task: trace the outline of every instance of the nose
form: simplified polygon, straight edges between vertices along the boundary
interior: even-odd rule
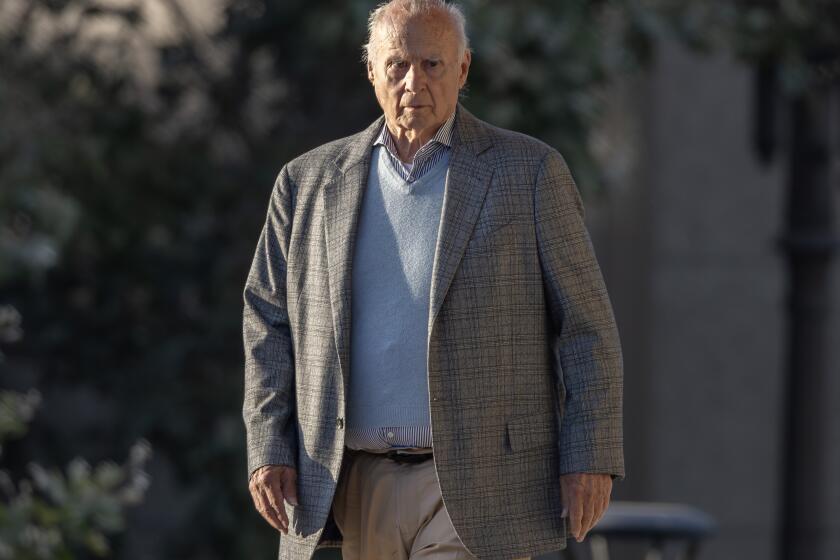
[[[405,87],[407,91],[414,93],[421,91],[425,86],[426,80],[422,69],[420,69],[419,65],[411,64],[405,75]]]

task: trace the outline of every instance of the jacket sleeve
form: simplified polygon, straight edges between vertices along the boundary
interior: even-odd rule
[[[296,467],[297,436],[294,382],[294,358],[286,298],[286,283],[287,263],[294,202],[292,185],[285,166],[279,173],[271,192],[266,219],[259,238],[244,290],[243,334],[245,361],[243,417],[246,431],[248,472],[249,476],[259,467],[268,464],[286,465]]]
[[[538,252],[552,330],[551,341],[561,422],[559,442],[560,473],[582,472],[611,474],[613,478],[624,479],[622,410],[623,374],[623,360],[618,331],[610,301],[590,237],[584,223],[584,208],[576,185],[564,159],[556,150],[550,150],[541,163],[534,190],[534,206]]]

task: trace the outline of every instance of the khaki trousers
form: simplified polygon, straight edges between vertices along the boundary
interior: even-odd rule
[[[463,545],[454,529],[443,503],[432,460],[414,464],[398,463],[377,454],[348,450],[333,500],[333,517],[343,537],[342,554],[343,560],[477,560]]]

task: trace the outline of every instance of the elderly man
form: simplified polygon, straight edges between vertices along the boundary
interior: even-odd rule
[[[581,540],[606,510],[614,477],[624,478],[622,442],[622,355],[612,309],[583,219],[584,209],[569,170],[559,152],[529,136],[491,126],[473,116],[457,101],[472,59],[460,10],[440,0],[395,0],[372,11],[364,61],[383,115],[361,132],[316,148],[285,164],[277,178],[244,292],[245,391],[243,412],[247,433],[249,487],[257,510],[281,533],[280,559],[309,559],[318,547],[341,543],[344,560],[518,558],[565,548],[568,535]]]

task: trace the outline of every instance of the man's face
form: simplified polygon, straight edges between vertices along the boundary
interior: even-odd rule
[[[466,81],[470,60],[469,51],[462,59],[457,35],[444,15],[415,17],[394,25],[385,23],[376,32],[379,38],[378,45],[368,65],[368,76],[374,87],[376,96],[391,129],[403,129],[411,135],[431,136],[455,109],[460,89]]]

